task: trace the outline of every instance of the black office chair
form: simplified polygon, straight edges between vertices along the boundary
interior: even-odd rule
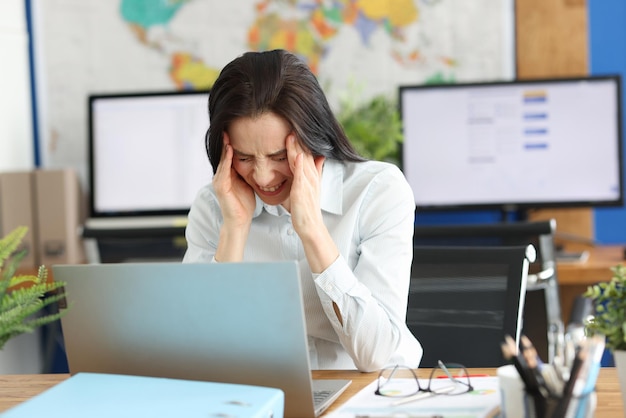
[[[541,357],[547,361],[552,361],[563,341],[564,327],[561,309],[556,264],[556,250],[555,246],[556,222],[554,219],[546,221],[466,224],[426,225],[416,225],[414,232],[414,245],[424,245],[505,246],[534,245],[537,251],[537,260],[529,266],[526,306],[523,317],[523,331],[534,343]]]
[[[529,263],[536,259],[534,246],[522,246],[491,247],[435,246],[415,246],[414,251],[407,314],[407,325],[422,345],[424,350],[421,367],[434,367],[438,361],[460,363],[467,367],[497,367],[506,363],[501,352],[501,345],[506,335],[510,335],[519,343]]]

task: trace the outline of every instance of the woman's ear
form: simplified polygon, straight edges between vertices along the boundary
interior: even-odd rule
[[[323,166],[326,157],[321,155],[320,156],[314,157],[314,160],[316,168],[320,176],[322,174]]]

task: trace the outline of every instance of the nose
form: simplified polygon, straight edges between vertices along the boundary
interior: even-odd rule
[[[257,184],[261,186],[265,186],[269,185],[273,178],[271,166],[267,161],[260,161],[255,164],[253,175],[254,180]]]

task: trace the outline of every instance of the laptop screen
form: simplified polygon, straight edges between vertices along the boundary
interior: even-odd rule
[[[285,391],[285,416],[291,418],[313,418],[315,414],[304,311],[298,264],[294,261],[269,263],[121,263],[52,266],[55,279],[66,283],[67,297],[70,308],[61,320],[64,340],[70,373],[91,372],[152,376],[276,387]],[[345,388],[349,381],[335,381],[337,391]]]
[[[205,149],[204,138],[209,125],[208,110],[208,91],[186,91],[182,92],[164,92],[93,95],[89,97],[89,129],[90,217],[99,217],[181,215],[187,213],[196,194],[201,187],[211,181],[212,171]]]

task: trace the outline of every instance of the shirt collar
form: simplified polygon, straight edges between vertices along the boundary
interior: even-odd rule
[[[343,213],[342,205],[343,199],[343,182],[344,170],[343,163],[337,160],[325,159],[322,175],[320,204],[322,210],[333,214],[340,215]]]
[[[338,215],[342,215],[343,187],[343,166],[341,162],[336,160],[326,159],[324,163],[322,174],[320,204],[322,211]],[[270,215],[279,216],[288,212],[281,206],[266,205],[255,193],[256,205],[253,217],[259,216],[264,208]]]

